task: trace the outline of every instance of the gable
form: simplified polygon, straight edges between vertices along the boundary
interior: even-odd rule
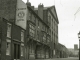
[[[50,9],[57,21],[58,21],[59,23],[58,18],[55,6],[51,6],[53,7],[50,7]]]

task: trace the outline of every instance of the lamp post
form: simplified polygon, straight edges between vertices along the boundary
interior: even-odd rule
[[[80,60],[80,30],[78,34],[79,42],[79,60]]]

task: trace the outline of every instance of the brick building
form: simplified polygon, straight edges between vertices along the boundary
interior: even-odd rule
[[[51,40],[50,44],[51,50],[51,55],[50,53],[51,58],[56,58],[57,56],[58,48],[57,50],[58,42],[58,25],[59,23],[57,15],[55,6],[48,7],[44,7],[44,6],[45,5],[42,4],[38,5],[38,8],[35,8],[35,12],[42,18],[45,23],[47,23],[47,26],[48,24],[50,31],[51,38],[50,42]],[[40,11],[40,12],[39,13],[39,11]]]
[[[69,53],[68,48],[67,48],[63,45],[60,43],[59,42],[58,49],[58,57],[61,58],[65,58],[69,57]]]
[[[25,54],[24,50],[25,42],[24,44],[25,40],[25,35],[26,37],[25,33],[26,31],[20,27],[12,23],[5,19],[0,17],[0,29],[1,33],[0,37],[1,41],[0,50],[1,48],[0,52],[1,50],[0,54],[1,56],[1,60],[5,60],[5,59],[9,60],[13,59],[11,60],[16,59],[21,59],[22,60],[23,59],[24,60],[24,52]]]
[[[4,0],[0,0],[0,17],[3,17],[8,20],[12,22],[15,22],[16,16],[16,10],[17,0],[6,0],[6,1]]]
[[[32,58],[36,59],[34,58],[38,59],[41,58],[39,59],[46,58],[50,58],[49,54],[50,56],[50,51],[49,53],[50,49],[50,45],[49,47],[50,39],[50,34],[49,30],[50,32],[49,27],[36,13],[35,14],[34,7],[30,5],[32,4],[28,2],[27,4],[28,12],[27,25],[27,41],[28,39],[27,43],[27,47],[28,51],[27,49],[28,54],[27,59],[34,59]]]
[[[27,2],[26,4],[21,0],[9,0],[3,1],[5,0],[0,0],[1,1],[0,4],[0,17],[1,15],[0,22],[0,49],[1,47],[0,52],[0,56],[2,60],[12,60],[10,59],[14,60],[18,60],[17,59],[21,60],[32,59],[40,59],[55,58],[57,57],[57,53],[58,49],[57,50],[58,42],[58,22],[59,24],[55,8],[54,6],[48,7],[44,7],[44,6],[40,4],[36,10],[33,5],[32,7],[30,2]]]

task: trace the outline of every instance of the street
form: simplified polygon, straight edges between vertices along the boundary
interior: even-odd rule
[[[79,60],[79,58],[71,57],[69,58],[60,58],[48,59],[43,59],[46,60]]]

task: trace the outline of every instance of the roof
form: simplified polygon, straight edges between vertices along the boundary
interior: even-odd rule
[[[27,6],[29,10],[31,10],[33,14],[34,14],[39,18],[42,23],[44,23],[48,28],[49,26],[37,15],[35,11],[30,8],[32,7]]]
[[[48,6],[50,7],[44,7],[43,9],[45,10],[52,7],[53,6]],[[34,8],[34,10],[38,10],[38,8]]]
[[[54,5],[52,6],[44,7],[43,10],[49,10],[53,17],[55,18],[56,22],[58,22],[59,23],[57,15],[55,6]],[[38,8],[34,8],[34,10],[38,10]],[[50,9],[54,9],[53,11]],[[56,15],[54,15],[55,12]],[[54,11],[54,13],[52,12]]]

